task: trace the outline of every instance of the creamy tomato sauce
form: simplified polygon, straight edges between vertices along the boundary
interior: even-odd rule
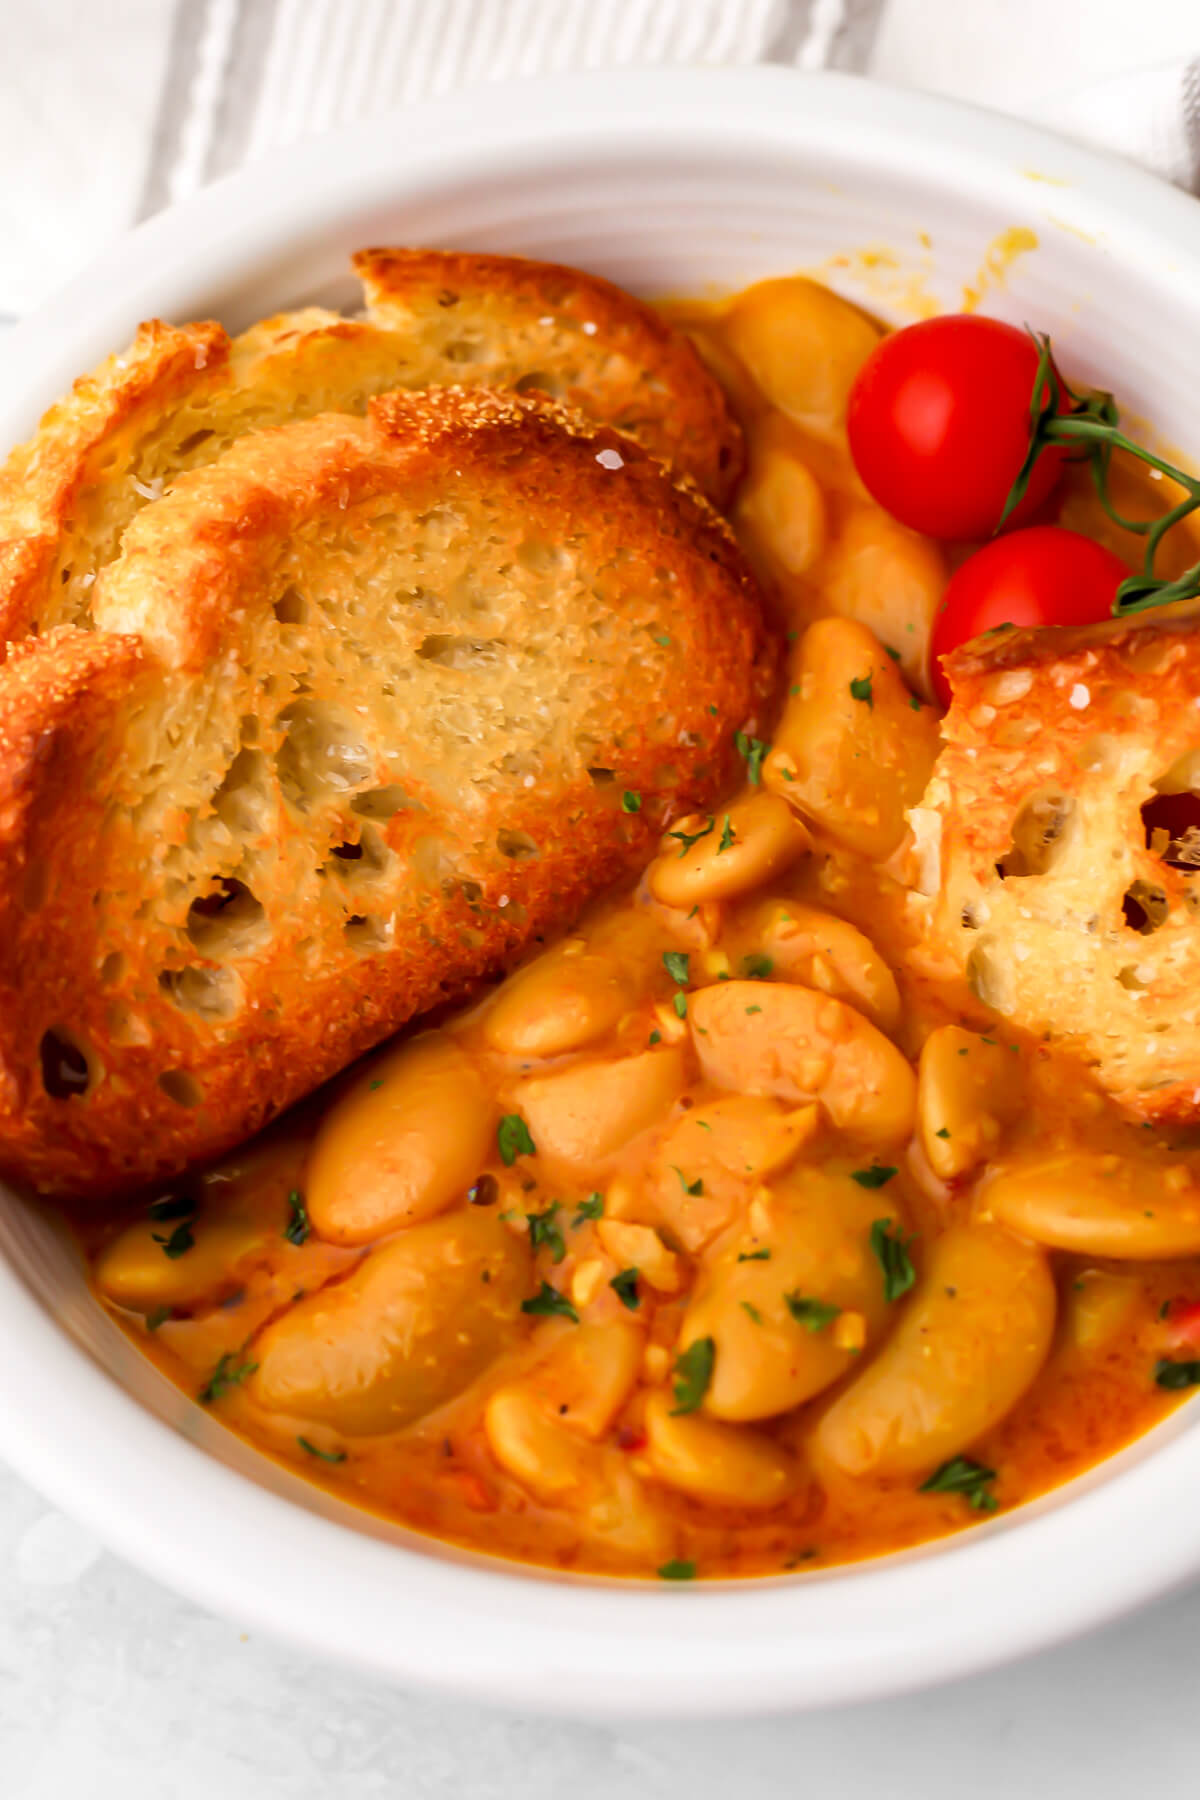
[[[1005,1028],[924,952],[904,808],[918,799],[937,741],[926,663],[930,624],[948,573],[943,550],[885,516],[859,486],[844,442],[844,397],[877,327],[823,288],[787,280],[717,305],[672,307],[722,381],[747,434],[750,464],[732,518],[790,644],[783,716],[744,735],[745,785],[712,814],[680,822],[636,890],[605,899],[568,936],[461,1013],[362,1064],[299,1114],[177,1193],[112,1223],[77,1220],[101,1299],[155,1364],[249,1442],[354,1504],[459,1545],[561,1569],[670,1577],[776,1574],[880,1554],[961,1529],[1040,1494],[1112,1453],[1161,1418],[1176,1399],[1153,1379],[1181,1306],[1200,1299],[1200,1261],[1092,1259],[1043,1250],[981,1216],[975,1188],[991,1156],[1084,1151],[1162,1163],[1185,1154],[1119,1118],[1081,1070]],[[1069,476],[1053,514],[1135,560],[1139,547],[1107,519],[1081,470]],[[1162,511],[1164,496],[1137,469],[1115,469],[1113,497],[1129,513]],[[1184,529],[1160,559],[1169,574],[1197,558]],[[614,805],[641,804],[611,770]]]

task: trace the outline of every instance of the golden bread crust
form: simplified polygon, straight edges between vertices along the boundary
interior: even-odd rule
[[[92,585],[119,551],[122,535],[139,510],[189,470],[212,463],[245,433],[326,412],[362,415],[372,397],[392,389],[451,385],[548,386],[599,421],[620,425],[722,502],[741,468],[741,436],[720,391],[685,338],[642,303],[595,277],[521,259],[396,250],[364,252],[357,260],[369,293],[367,317],[353,320],[315,306],[263,320],[233,340],[214,322],[177,328],[155,321],[142,325],[130,350],[110,357],[45,415],[31,440],[15,449],[0,473],[0,646],[62,623],[91,624]],[[440,303],[452,276],[458,297],[452,310]]]
[[[389,394],[362,419],[330,414],[241,438],[217,463],[186,473],[127,529],[122,553],[95,584],[96,633],[66,628],[19,646],[0,676],[0,852],[7,868],[39,871],[33,886],[5,882],[0,950],[0,1168],[45,1190],[105,1193],[171,1174],[236,1142],[416,1014],[463,991],[569,920],[593,893],[644,863],[670,816],[711,802],[733,773],[733,730],[762,728],[772,676],[755,590],[723,520],[624,436],[539,402],[477,391]],[[47,1092],[46,1070],[73,1062],[86,1068],[86,1091]]]
[[[1155,834],[1140,811],[1161,792],[1191,783],[1186,758],[1200,747],[1200,618],[1186,605],[1089,628],[1006,632],[964,648],[946,661],[955,700],[943,726],[945,745],[914,820],[920,839],[939,848],[940,878],[930,917],[931,943],[967,974],[978,996],[1005,1018],[1082,1058],[1127,1113],[1143,1121],[1193,1121],[1200,1112],[1200,870],[1165,861],[1169,834]]]
[[[94,371],[77,379],[70,393],[46,411],[33,437],[13,450],[0,470],[0,647],[32,631],[70,621],[77,611],[87,612],[87,594],[96,572],[90,557],[84,499],[107,480],[103,464],[110,454],[120,462],[129,459],[129,442],[150,433],[192,396],[226,378],[230,340],[220,326],[210,321],[177,328],[156,320],[141,324],[130,349],[109,356]],[[140,497],[130,488],[134,505]]]
[[[653,309],[606,280],[566,266],[517,257],[404,248],[374,248],[359,252],[352,261],[366,293],[370,316],[420,340],[430,353],[440,353],[448,365],[440,380],[464,379],[467,373],[489,386],[541,392],[578,408],[592,418],[627,430],[655,455],[692,479],[717,506],[727,504],[743,468],[742,438],[719,387],[687,337]]]

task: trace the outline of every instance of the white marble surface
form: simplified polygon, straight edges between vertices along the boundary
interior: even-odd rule
[[[0,1795],[10,1800],[355,1800],[678,1800],[795,1800],[800,1794],[854,1800],[1122,1800],[1151,1791],[1194,1795],[1200,1786],[1200,1591],[1179,1596],[1080,1644],[938,1692],[819,1715],[731,1724],[589,1725],[500,1714],[390,1688],[278,1648],[188,1604],[112,1556],[0,1467]]]

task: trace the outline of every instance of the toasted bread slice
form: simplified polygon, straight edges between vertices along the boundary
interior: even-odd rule
[[[17,646],[0,682],[0,1082],[0,1168],[45,1190],[105,1192],[174,1172],[235,1142],[417,1013],[466,989],[573,916],[592,894],[645,861],[672,814],[710,803],[731,775],[733,730],[763,725],[771,661],[753,586],[723,520],[626,437],[545,403],[476,390],[445,390],[376,399],[364,420],[334,414],[248,436],[140,513],[95,589],[96,632],[67,627]]]
[[[940,852],[940,870],[930,928],[934,945],[965,971],[978,996],[1005,1018],[1080,1056],[1127,1113],[1145,1121],[1185,1121],[1200,1117],[1200,856],[1186,827],[1176,828],[1160,797],[1200,785],[1200,618],[1187,606],[1088,628],[1003,632],[946,659],[955,701],[944,723],[945,745],[914,821],[919,838]]]
[[[630,433],[657,457],[690,477],[718,507],[728,502],[743,466],[742,440],[721,389],[686,336],[656,311],[605,280],[565,266],[506,256],[383,247],[359,252],[352,261],[363,284],[370,318],[399,332],[420,349],[421,385],[469,382],[543,393]]]
[[[267,319],[232,340],[212,321],[175,328],[157,321],[142,325],[130,350],[111,357],[46,414],[33,438],[13,452],[0,474],[0,645],[62,623],[91,624],[92,587],[137,511],[190,468],[206,466],[246,432],[330,411],[361,415],[371,397],[391,389],[454,385],[544,388],[602,422],[620,425],[721,503],[741,470],[741,439],[721,393],[686,339],[644,304],[600,279],[556,266],[505,257],[395,250],[363,252],[356,262],[367,288],[367,316],[352,320],[316,307]]]

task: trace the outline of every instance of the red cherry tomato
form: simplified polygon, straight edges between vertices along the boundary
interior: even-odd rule
[[[1038,349],[1028,333],[990,318],[958,313],[920,322],[882,338],[859,372],[849,398],[847,421],[850,447],[857,470],[874,499],[903,524],[939,539],[985,538],[996,529],[1009,492],[1025,459],[1030,435],[1030,408],[1038,364]],[[1033,468],[1026,494],[1009,522],[1026,525],[1052,491],[1061,473],[1066,453],[1056,447],[1042,452]]]
[[[1117,588],[1130,572],[1115,554],[1083,535],[1059,526],[1039,526],[1000,536],[967,558],[950,579],[932,628],[931,651],[933,683],[944,705],[950,705],[950,690],[939,661],[959,645],[1004,624],[1029,627],[1090,624],[1110,617]]]
[[[1169,1342],[1172,1349],[1200,1350],[1200,1302],[1175,1301],[1167,1313]]]

